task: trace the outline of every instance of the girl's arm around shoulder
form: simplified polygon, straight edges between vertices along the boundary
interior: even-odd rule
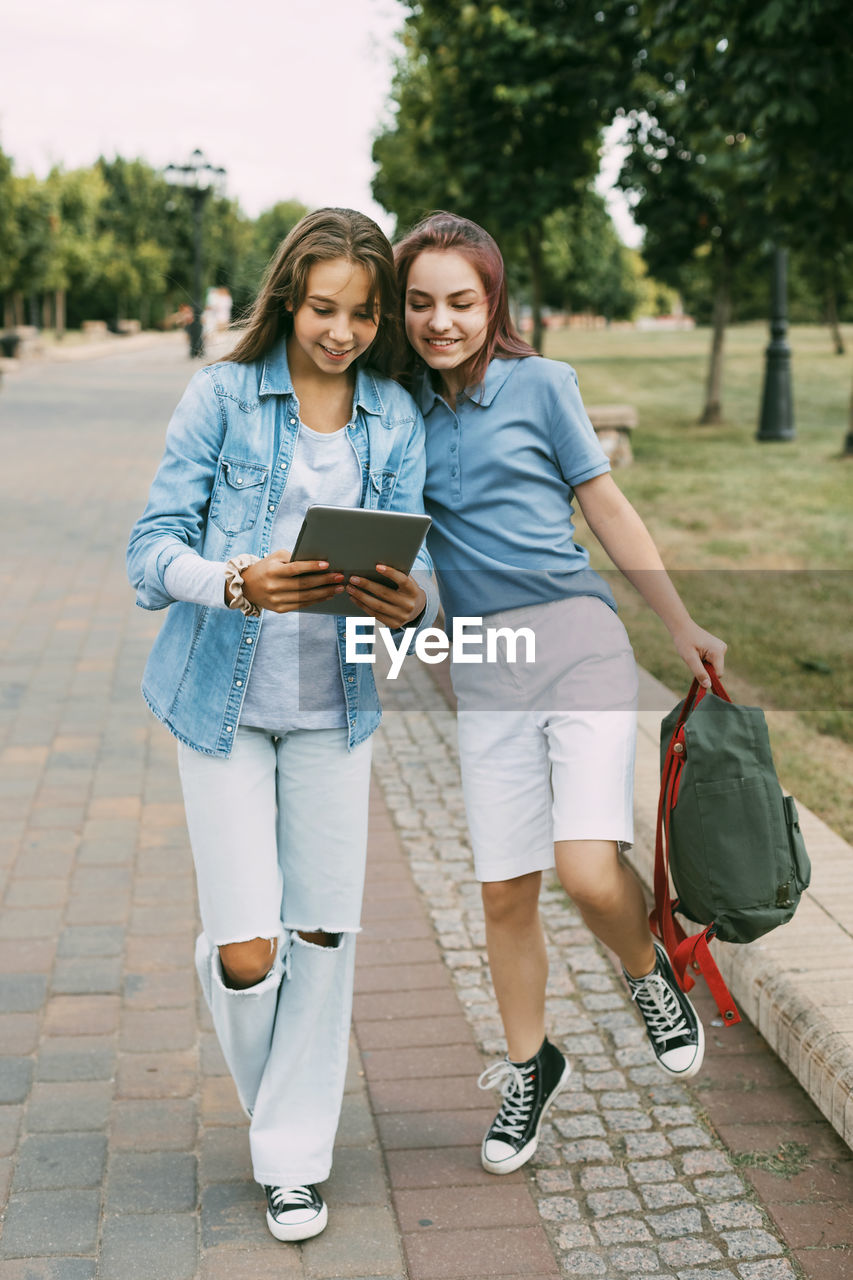
[[[164,578],[166,569],[177,556],[196,551],[202,540],[207,510],[214,482],[224,434],[224,421],[210,372],[203,368],[195,373],[174,412],[167,431],[165,450],[152,484],[145,510],[132,530],[127,551],[128,576],[137,593],[137,604],[146,609],[161,609],[172,603],[174,598],[166,589]]]
[[[615,565],[640,593],[665,624],[670,633],[677,652],[703,687],[709,687],[710,681],[702,664],[704,660],[710,661],[718,675],[722,675],[726,645],[722,640],[698,626],[689,615],[665,569],[659,553],[642,519],[615,483],[608,472],[578,485],[574,492],[588,525]]]

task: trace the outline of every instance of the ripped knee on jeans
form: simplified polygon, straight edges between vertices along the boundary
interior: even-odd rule
[[[336,949],[341,945],[342,933],[338,932],[328,932],[320,929],[316,930],[295,930],[299,939],[314,946],[331,949]]]
[[[239,942],[219,945],[220,960],[224,981],[228,987],[239,990],[254,986],[263,981],[272,968],[275,960],[278,939],[260,938]]]

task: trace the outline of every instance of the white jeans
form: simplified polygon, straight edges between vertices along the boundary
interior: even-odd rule
[[[328,1178],[344,1089],[352,999],[356,933],[359,927],[365,868],[371,741],[348,752],[346,729],[294,730],[278,736],[265,730],[239,728],[230,759],[212,758],[179,744],[178,755],[189,833],[196,869],[203,932],[196,947],[196,966],[221,1046],[244,1107],[251,1117],[250,1140],[254,1177],[261,1184],[292,1185],[320,1182]],[[238,991],[224,985],[218,946],[256,938],[277,939],[276,961],[264,980],[252,987]],[[306,942],[297,931],[339,934],[337,946],[325,947]]]

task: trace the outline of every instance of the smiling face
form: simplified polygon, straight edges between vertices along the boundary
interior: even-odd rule
[[[345,372],[361,354],[367,351],[377,334],[378,312],[370,300],[371,282],[366,267],[343,258],[314,262],[308,273],[304,300],[293,313],[293,329],[287,343],[288,360],[292,376],[319,372],[332,376]]]
[[[483,283],[477,271],[464,255],[454,250],[428,250],[418,255],[411,264],[406,285],[405,312],[406,333],[413,348],[429,367],[436,370],[447,388],[455,393],[462,389],[466,381],[464,366],[480,351],[486,340],[489,317],[489,307]]]

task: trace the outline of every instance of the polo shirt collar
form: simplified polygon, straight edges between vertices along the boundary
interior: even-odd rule
[[[478,387],[467,389],[467,397],[472,404],[483,407],[490,405],[519,362],[517,358],[505,359],[496,357],[492,359],[486,371],[484,382]],[[425,369],[415,397],[424,416],[431,410],[436,402],[442,398],[433,386],[429,371]]]
[[[259,395],[291,395],[295,394],[287,360],[286,338],[283,338],[272,348],[263,361],[259,390]],[[357,364],[354,405],[371,414],[380,415],[385,411],[376,381],[372,374]]]

